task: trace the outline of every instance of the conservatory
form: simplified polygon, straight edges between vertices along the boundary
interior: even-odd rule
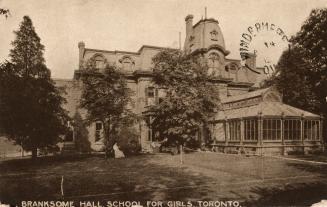
[[[323,150],[322,127],[322,117],[312,113],[284,104],[281,99],[281,95],[273,88],[267,88],[240,95],[228,97],[222,100],[222,106],[223,110],[219,111],[211,125],[211,133],[213,141],[212,148],[216,151],[228,153],[267,154],[280,154],[285,155],[295,153],[312,153]]]

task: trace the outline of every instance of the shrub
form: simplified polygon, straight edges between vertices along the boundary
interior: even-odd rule
[[[200,148],[201,147],[201,143],[200,141],[195,139],[196,138],[191,138],[193,139],[188,139],[190,140],[186,141],[185,146],[188,148],[193,149],[195,150]]]
[[[136,155],[137,154],[141,151],[141,147],[139,141],[139,136],[137,132],[134,127],[122,127],[118,134],[117,144],[120,150],[122,150],[126,156]]]

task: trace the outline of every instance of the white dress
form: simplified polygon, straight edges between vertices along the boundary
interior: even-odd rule
[[[115,158],[124,158],[125,156],[123,152],[119,149],[117,143],[115,143],[113,147],[114,153],[115,154]]]

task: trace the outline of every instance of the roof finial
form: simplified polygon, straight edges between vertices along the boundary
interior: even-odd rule
[[[207,19],[207,7],[205,7],[205,19]]]

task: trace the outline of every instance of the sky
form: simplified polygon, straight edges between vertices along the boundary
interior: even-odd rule
[[[44,56],[48,67],[51,71],[53,78],[71,79],[78,65],[78,41],[84,41],[87,48],[110,50],[136,51],[143,45],[149,45],[178,48],[179,32],[181,32],[183,46],[185,35],[185,23],[184,18],[189,14],[194,14],[193,24],[205,16],[205,7],[207,7],[207,17],[217,19],[225,39],[226,49],[231,52],[227,58],[240,59],[239,51],[243,33],[248,33],[249,26],[255,29],[255,23],[268,23],[269,27],[273,24],[274,30],[259,30],[249,43],[250,50],[257,50],[257,66],[263,66],[266,61],[276,63],[283,50],[287,48],[288,42],[283,40],[276,31],[279,27],[288,38],[298,32],[312,9],[326,7],[327,0],[217,0],[116,0],[24,0],[0,0],[0,8],[9,9],[11,14],[7,19],[0,15],[0,62],[9,59],[8,55],[11,48],[11,43],[15,38],[13,31],[18,29],[24,15],[28,15],[32,20],[36,31],[45,47]]]

